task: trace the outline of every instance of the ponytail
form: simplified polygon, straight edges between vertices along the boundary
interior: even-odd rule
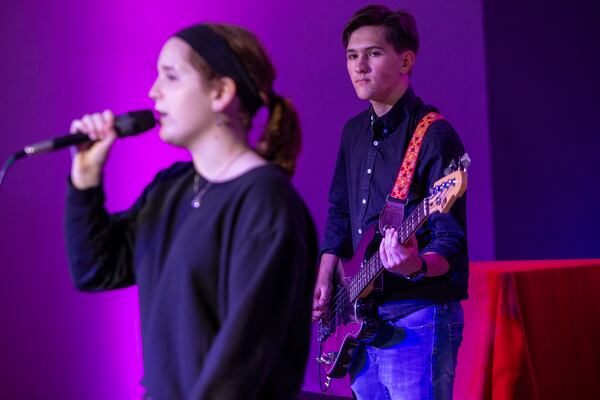
[[[245,69],[255,89],[263,104],[267,106],[269,111],[269,118],[265,128],[256,146],[256,151],[264,158],[281,168],[288,177],[293,176],[301,143],[300,125],[298,116],[291,102],[273,92],[273,82],[276,76],[276,72],[266,52],[254,34],[242,28],[233,25],[219,24],[206,24],[212,30],[224,38]],[[249,130],[252,125],[252,119],[256,113],[256,109],[245,104],[239,92],[241,103],[240,117],[245,128]]]
[[[262,135],[257,144],[256,149],[261,156],[281,168],[288,177],[292,177],[296,166],[296,159],[299,153],[301,144],[301,134],[299,118],[296,111],[291,102],[276,94],[271,94],[268,102],[269,116],[268,122]]]

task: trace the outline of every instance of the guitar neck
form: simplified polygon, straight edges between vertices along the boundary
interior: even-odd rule
[[[366,288],[370,285],[373,280],[381,274],[384,269],[383,265],[379,256],[379,252],[377,250],[370,258],[362,263],[359,271],[349,282],[348,287],[350,300],[353,302],[357,300]],[[430,214],[428,199],[427,197],[416,208],[402,223],[398,231],[400,244],[405,244],[408,240],[426,220]]]

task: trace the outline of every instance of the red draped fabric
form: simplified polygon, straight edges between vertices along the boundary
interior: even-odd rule
[[[542,261],[480,262],[471,264],[470,299],[464,303],[466,321],[463,344],[459,353],[454,399],[600,399],[600,260],[554,260]]]

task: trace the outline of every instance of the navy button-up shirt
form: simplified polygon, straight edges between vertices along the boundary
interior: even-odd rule
[[[377,117],[371,108],[349,120],[344,128],[329,196],[330,207],[321,252],[332,254],[345,258],[351,258],[366,230],[378,221],[378,217],[395,182],[406,149],[420,119],[429,112],[437,110],[423,103],[410,87],[402,98],[383,116]],[[449,261],[450,271],[441,277],[426,278],[417,282],[410,282],[385,270],[383,299],[426,299],[438,301],[466,299],[467,295],[468,271],[468,256],[466,238],[466,196],[462,196],[454,205],[448,214],[433,214],[416,233],[421,253],[434,252],[443,256]],[[404,215],[408,216],[429,192],[429,188],[444,175],[442,170],[464,153],[464,148],[458,135],[446,120],[439,120],[431,125],[424,139],[419,156]]]

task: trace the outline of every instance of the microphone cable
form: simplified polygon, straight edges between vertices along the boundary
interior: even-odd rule
[[[8,158],[0,171],[0,189],[7,173],[12,164],[18,159],[22,158],[26,154],[22,151],[19,151]]]

